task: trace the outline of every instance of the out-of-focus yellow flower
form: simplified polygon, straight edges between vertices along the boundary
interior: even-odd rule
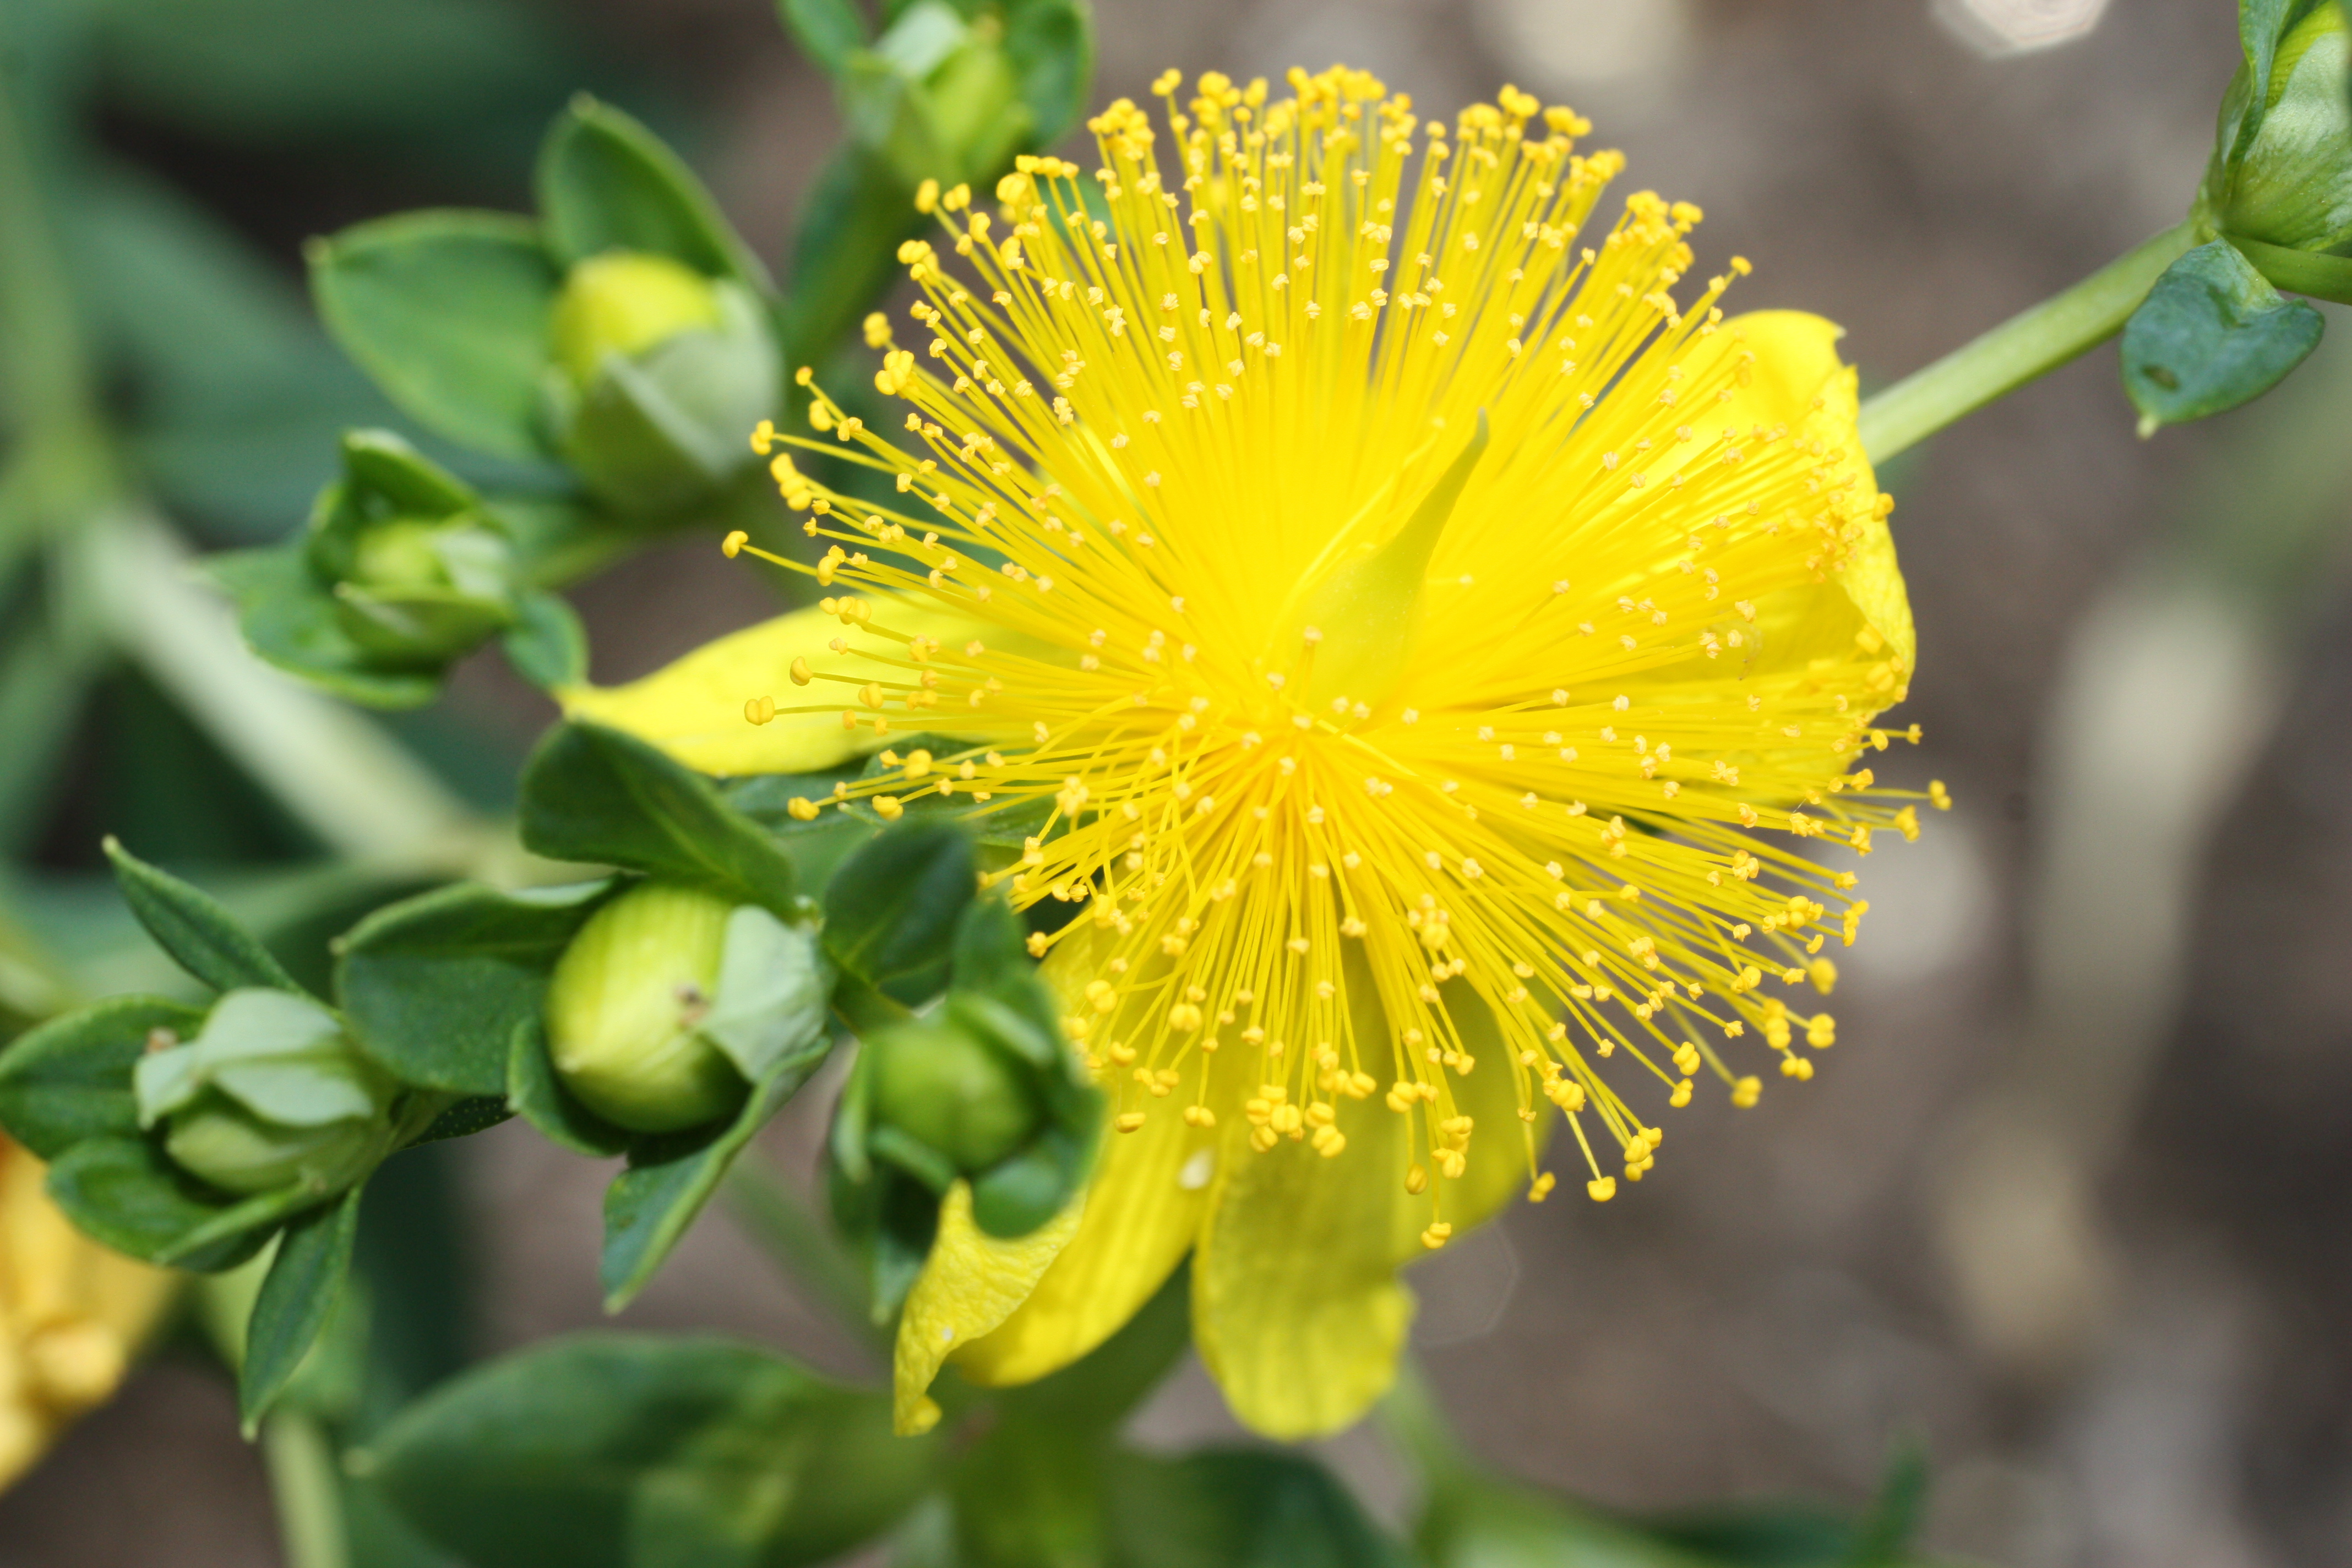
[[[125,1258],[79,1234],[42,1190],[46,1166],[0,1133],[0,1489],[28,1469],[71,1419],[109,1396],[123,1377],[131,1356],[158,1318],[174,1288],[172,1274]]]
[[[797,815],[864,795],[966,805],[974,817],[1026,824],[1026,853],[999,876],[1017,906],[1059,900],[1076,918],[1034,945],[1113,1108],[1114,1137],[1078,1211],[1018,1242],[982,1237],[954,1196],[898,1340],[901,1424],[937,1418],[923,1388],[947,1356],[987,1384],[1034,1379],[1098,1344],[1192,1253],[1195,1339],[1238,1415],[1265,1433],[1295,1437],[1344,1426],[1387,1385],[1412,1309],[1395,1269],[1492,1214],[1520,1184],[1546,1197],[1545,1134],[1562,1110],[1592,1200],[1651,1169],[1664,1118],[1710,1076],[1735,1105],[1755,1103],[1765,1067],[1802,1080],[1833,1037],[1823,942],[1853,940],[1866,906],[1817,851],[1918,826],[1859,763],[1896,738],[1873,721],[1906,689],[1915,649],[1908,605],[1831,323],[1789,311],[1726,319],[1717,305],[1744,260],[1682,298],[1697,209],[1637,192],[1612,224],[1591,217],[1621,156],[1572,151],[1584,122],[1511,89],[1445,129],[1361,72],[1292,73],[1293,100],[1205,76],[1164,142],[1128,101],[1094,121],[1103,168],[1024,158],[991,218],[957,190],[938,204],[960,264],[910,243],[923,352],[890,349],[878,387],[910,403],[902,450],[817,394],[818,445],[895,476],[896,504],[861,502],[778,462],[786,499],[824,546],[821,607],[727,639],[634,689],[575,694],[573,707],[728,772],[802,770],[933,736]]]

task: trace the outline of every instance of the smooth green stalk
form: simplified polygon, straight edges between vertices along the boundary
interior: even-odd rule
[[[351,1557],[345,1526],[341,1478],[331,1439],[315,1417],[292,1409],[281,1409],[268,1416],[263,1426],[261,1442],[287,1568],[350,1568]]]
[[[2198,240],[2193,224],[2184,223],[2152,237],[2072,287],[2031,308],[1867,400],[1860,410],[1859,428],[1864,453],[1873,463],[1883,462],[1975,410],[2072,360],[2118,332],[2158,277]]]
[[[724,1191],[730,1211],[745,1231],[776,1262],[792,1281],[804,1289],[845,1329],[885,1358],[889,1353],[889,1340],[873,1324],[870,1292],[862,1275],[830,1230],[757,1146],[746,1149],[729,1170]]]

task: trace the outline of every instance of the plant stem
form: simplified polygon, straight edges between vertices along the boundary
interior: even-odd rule
[[[2117,332],[2164,270],[2195,243],[2194,226],[2185,223],[2153,237],[2069,289],[2027,310],[1865,401],[1860,412],[1860,435],[1865,454],[1873,463],[1885,461],[1973,411],[2084,353]]]
[[[724,1191],[731,1212],[741,1226],[782,1268],[790,1279],[805,1289],[843,1326],[886,1357],[890,1346],[873,1321],[870,1291],[861,1273],[824,1224],[757,1147],[746,1149],[729,1171]]]
[[[341,1479],[332,1443],[320,1425],[308,1414],[283,1408],[268,1416],[263,1425],[262,1444],[287,1568],[350,1568],[351,1556],[345,1530]]]

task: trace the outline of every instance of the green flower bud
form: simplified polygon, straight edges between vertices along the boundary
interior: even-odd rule
[[[222,995],[193,1042],[157,1041],[134,1069],[133,1089],[142,1127],[163,1129],[164,1150],[183,1169],[216,1188],[241,1194],[268,1192],[297,1184],[323,1194],[343,1190],[360,1180],[389,1152],[394,1132],[389,1113],[398,1086],[355,1049],[334,1014],[308,997],[258,987]]]
[[[546,422],[564,457],[599,493],[632,510],[656,511],[685,506],[726,485],[757,460],[747,433],[777,410],[781,388],[781,362],[765,309],[747,289],[731,279],[707,278],[666,257],[611,251],[574,267],[553,311],[553,365],[543,386]]]
[[[385,1152],[380,1128],[347,1121],[310,1129],[277,1127],[226,1095],[211,1093],[168,1120],[164,1149],[177,1164],[211,1184],[239,1195],[268,1192],[297,1182],[323,1192],[340,1191],[368,1172]]]
[[[576,385],[583,390],[592,383],[607,353],[632,358],[686,331],[719,329],[723,318],[713,281],[668,257],[614,250],[583,261],[572,269],[554,307],[552,323],[556,359]]]
[[[992,1168],[1025,1144],[1037,1130],[1044,1110],[1031,1079],[1035,1076],[1000,1048],[951,1022],[915,1021],[879,1032],[865,1045],[873,1058],[871,1085],[873,1122],[936,1153],[959,1174],[972,1174]]]
[[[1002,23],[987,14],[969,22],[942,0],[920,0],[904,11],[871,48],[853,55],[842,81],[845,113],[852,136],[887,163],[900,180],[910,187],[933,178],[945,184],[986,179],[1005,164],[1034,128],[1034,119],[1003,46]]]
[[[581,1102],[615,1126],[642,1133],[677,1131],[711,1121],[738,1110],[749,1092],[748,1081],[720,1041],[706,1030],[720,994],[722,963],[735,905],[707,891],[648,881],[599,908],[574,938],[555,968],[546,1000],[545,1016],[551,1058],[559,1078]]]
[[[2316,6],[2277,40],[2266,82],[2257,84],[2250,68],[2242,66],[2224,97],[2215,150],[2199,195],[2198,215],[2210,231],[2304,251],[2352,253],[2352,100],[2347,100],[2347,37],[2342,8],[2330,3]]]
[[[513,624],[518,616],[512,544],[473,490],[386,431],[352,431],[343,438],[343,475],[321,493],[313,510],[304,553],[312,577],[333,597],[336,621],[371,666],[386,668],[440,666]]]
[[[516,613],[512,595],[511,550],[503,533],[473,517],[437,522],[403,518],[363,528],[353,544],[352,574],[334,585],[338,616],[345,632],[363,649],[390,662],[441,663],[469,650],[513,622]]]

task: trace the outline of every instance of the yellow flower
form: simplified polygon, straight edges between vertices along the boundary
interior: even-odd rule
[[[958,189],[938,203],[956,263],[919,241],[904,248],[928,342],[889,353],[877,388],[908,402],[904,450],[816,393],[814,447],[881,471],[897,499],[881,506],[817,483],[779,458],[778,480],[823,551],[821,606],[735,636],[632,689],[572,694],[573,711],[638,731],[713,772],[803,771],[929,735],[908,762],[824,799],[939,796],[1027,834],[1021,859],[997,875],[1017,906],[1066,905],[1058,934],[1034,939],[1118,1128],[1081,1204],[1032,1238],[988,1239],[955,1194],[898,1340],[901,1423],[937,1417],[923,1390],[946,1356],[986,1384],[1034,1379],[1098,1344],[1191,1253],[1196,1342],[1241,1418],[1272,1436],[1325,1433],[1353,1420],[1387,1384],[1412,1310],[1396,1268],[1492,1214],[1523,1181],[1540,1201],[1552,1110],[1567,1112],[1584,1191],[1601,1201],[1653,1166],[1664,1117],[1707,1077],[1737,1105],[1753,1104],[1767,1069],[1801,1079],[1832,1040],[1825,941],[1852,941],[1865,906],[1818,851],[1916,828],[1916,812],[1853,765],[1895,738],[1871,722],[1908,684],[1914,630],[1832,324],[1792,312],[1726,319],[1717,304],[1744,260],[1681,298],[1697,209],[1638,192],[1612,223],[1591,219],[1620,155],[1571,150],[1584,121],[1510,89],[1445,129],[1361,72],[1291,73],[1292,100],[1207,75],[1163,141],[1126,100],[1094,121],[1103,167],[1024,158],[989,216]]]
[[[29,1153],[0,1134],[0,1489],[4,1489],[32,1465],[71,1418],[110,1395],[123,1375],[130,1354],[159,1316],[173,1289],[173,1276],[117,1255],[76,1232],[42,1190],[46,1168]]]

